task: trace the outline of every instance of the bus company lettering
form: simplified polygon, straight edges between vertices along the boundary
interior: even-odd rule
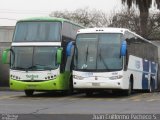
[[[27,78],[34,79],[40,77],[37,75],[32,75],[34,74],[30,75],[26,75]]]

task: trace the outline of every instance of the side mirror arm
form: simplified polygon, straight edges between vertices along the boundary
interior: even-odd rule
[[[126,56],[127,46],[127,44],[125,40],[123,40],[121,44],[120,55],[121,56]]]
[[[66,49],[66,54],[67,56],[71,56],[72,47],[75,45],[75,42],[72,41],[68,43]]]

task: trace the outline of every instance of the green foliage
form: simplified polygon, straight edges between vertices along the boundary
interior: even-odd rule
[[[111,18],[112,20],[110,24],[109,25],[110,27],[114,27],[127,28],[137,33],[138,34],[142,35],[141,28],[141,24],[140,19],[141,19],[134,9],[126,10],[128,9],[124,9],[122,10],[118,13],[117,13]],[[146,25],[147,30],[146,28],[145,34],[143,34],[144,37],[148,39],[156,40],[160,40],[160,13],[158,12],[156,13],[154,13],[150,14],[147,20],[144,18],[147,22]]]

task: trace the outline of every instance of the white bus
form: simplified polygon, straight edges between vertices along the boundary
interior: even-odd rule
[[[87,29],[80,29],[77,33],[76,44],[75,42],[74,60],[73,81],[73,85],[74,89],[84,91],[87,95],[91,95],[95,92],[102,90],[110,90],[117,91],[122,90],[126,95],[130,95],[132,92],[132,90],[146,90],[151,92],[157,89],[158,77],[157,78],[158,70],[158,48],[149,41],[136,34],[132,32],[127,29],[119,28],[89,28]]]

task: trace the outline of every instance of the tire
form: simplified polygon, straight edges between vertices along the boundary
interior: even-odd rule
[[[131,81],[129,82],[129,86],[128,90],[125,90],[124,93],[126,96],[130,96],[132,93],[133,85]]]
[[[86,97],[87,96],[89,97],[93,95],[93,92],[91,91],[87,91],[86,93]]]
[[[112,94],[116,95],[120,95],[121,91],[122,90],[112,90]]]
[[[159,91],[160,93],[160,65],[158,65],[157,78],[157,91]]]
[[[68,95],[72,95],[73,93],[72,89],[69,88],[68,90],[62,91],[62,95],[67,96]]]
[[[70,77],[69,86],[68,90],[62,91],[62,95],[72,95],[74,91],[73,92],[73,87],[72,76]]]
[[[154,92],[153,83],[153,81],[151,79],[148,91],[148,93],[150,93]]]
[[[34,90],[25,90],[25,95],[29,97],[33,96]]]
[[[68,91],[68,95],[72,95],[74,91],[73,89],[73,85],[72,74],[70,77],[69,85],[69,89],[66,91]]]

